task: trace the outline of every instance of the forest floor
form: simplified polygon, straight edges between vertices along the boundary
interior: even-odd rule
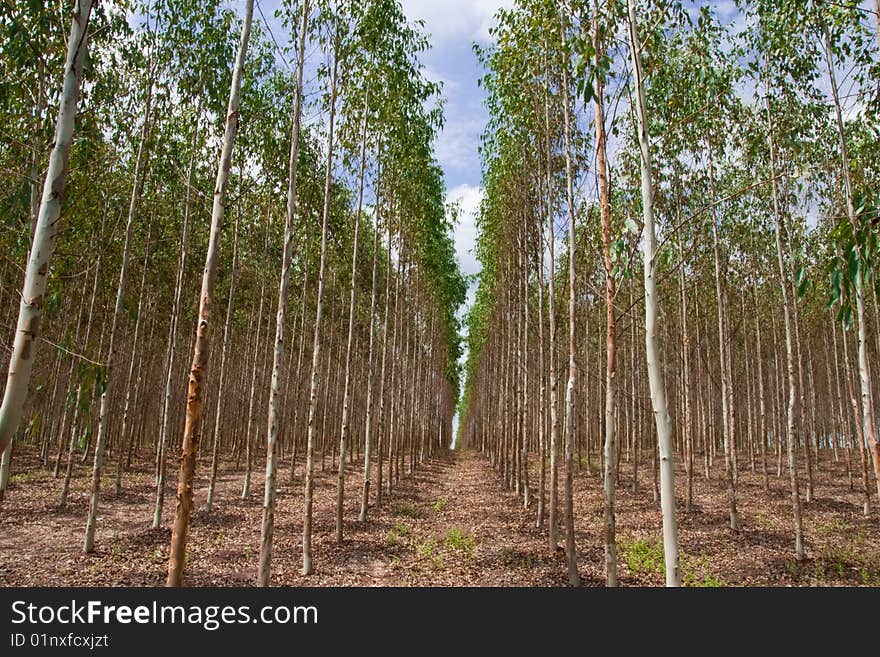
[[[315,572],[310,578],[301,576],[302,464],[298,464],[296,481],[290,485],[287,466],[279,474],[272,584],[299,586],[565,586],[567,581],[563,550],[550,551],[545,531],[535,529],[534,502],[528,512],[487,461],[474,452],[454,452],[421,465],[414,474],[404,476],[380,507],[372,506],[367,524],[357,522],[363,466],[347,467],[344,544],[334,545],[336,473],[328,454],[326,470],[316,465],[313,549]],[[880,585],[880,526],[876,513],[868,520],[862,514],[862,494],[848,488],[845,466],[824,455],[816,482],[816,500],[803,506],[807,560],[799,565],[794,559],[790,500],[785,469],[779,479],[772,468],[769,493],[762,490],[760,475],[740,462],[739,507],[743,530],[736,533],[728,528],[727,495],[719,463],[706,481],[700,466],[694,480],[694,510],[684,512],[684,473],[678,475],[681,564],[685,584],[695,586]],[[40,467],[35,450],[18,445],[13,461],[13,472],[0,513],[0,586],[163,585],[165,578],[171,522],[175,508],[176,466],[170,459],[162,529],[150,530],[155,492],[151,467],[145,461],[125,476],[123,494],[112,494],[112,466],[104,476],[95,553],[81,554],[91,468],[77,464],[66,511],[57,508],[61,483]],[[220,472],[213,513],[204,513],[208,463],[203,461],[198,468],[194,513],[189,536],[185,584],[192,586],[249,586],[255,582],[263,498],[262,464],[255,468],[249,497],[241,499],[243,472],[225,469]],[[651,464],[642,464],[639,493],[632,493],[632,467],[621,463],[617,510],[617,533],[621,585],[663,585],[660,506],[654,501]],[[575,520],[579,567],[584,586],[603,585],[602,490],[595,462],[591,476],[585,466],[575,472]],[[531,480],[535,483],[535,462],[531,463]]]

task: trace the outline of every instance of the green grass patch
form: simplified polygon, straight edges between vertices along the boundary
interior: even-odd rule
[[[472,535],[464,534],[459,528],[452,528],[447,532],[445,540],[446,546],[452,550],[464,552],[469,558],[473,553],[475,544],[475,540]]]

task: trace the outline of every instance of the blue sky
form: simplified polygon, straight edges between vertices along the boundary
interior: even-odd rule
[[[476,82],[483,73],[473,49],[474,41],[486,46],[490,41],[489,29],[495,22],[494,17],[499,8],[513,6],[513,0],[400,0],[406,15],[411,21],[422,20],[432,48],[422,56],[426,76],[433,80],[442,82],[445,102],[445,126],[436,143],[436,156],[444,172],[448,192],[447,201],[460,201],[461,217],[454,236],[459,263],[464,273],[470,275],[479,272],[479,265],[473,253],[475,235],[474,216],[481,198],[480,184],[481,172],[478,148],[482,131],[489,117],[483,104],[485,95]],[[274,15],[279,0],[258,0],[254,20],[262,22],[264,17],[278,43],[283,46],[290,43],[289,36]],[[472,284],[468,297],[468,304],[460,310],[464,313],[476,290]],[[307,111],[306,122],[318,120],[318,116]],[[313,46],[309,52],[315,55]]]
[[[494,23],[494,16],[499,8],[512,6],[512,0],[402,0],[403,9],[411,20],[423,20],[433,47],[422,57],[429,78],[442,82],[445,101],[445,127],[436,144],[436,154],[445,174],[449,200],[460,200],[462,213],[454,234],[458,258],[464,274],[474,274],[480,269],[473,251],[475,237],[474,215],[481,199],[480,180],[479,139],[488,117],[483,101],[485,96],[477,82],[483,71],[472,49],[474,41],[484,45],[490,42],[489,29]],[[472,285],[468,301],[472,301],[474,289]]]

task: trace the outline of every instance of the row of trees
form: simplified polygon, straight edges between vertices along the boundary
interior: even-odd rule
[[[765,490],[787,472],[795,557],[805,558],[801,507],[823,493],[815,488],[816,472],[845,457],[850,486],[862,489],[866,516],[880,493],[880,464],[871,362],[880,357],[880,308],[877,301],[878,148],[878,26],[871,11],[855,2],[741,0],[734,15],[721,17],[708,3],[695,8],[675,0],[552,3],[541,0],[521,0],[499,16],[495,47],[482,51],[490,117],[483,144],[485,197],[478,219],[478,254],[483,267],[475,303],[467,319],[469,353],[460,440],[484,451],[527,508],[534,505],[537,528],[546,526],[550,550],[557,550],[562,525],[571,584],[578,584],[572,493],[572,472],[598,454],[604,493],[605,582],[617,585],[615,500],[622,457],[632,464],[632,487],[638,490],[640,459],[652,459],[654,496],[661,503],[667,585],[680,585],[673,463],[683,465],[686,510],[693,508],[695,470],[709,478],[716,457],[723,460],[731,529],[739,530],[737,475],[746,466],[761,473]]]
[[[0,68],[2,248],[2,333],[15,338],[1,350],[9,372],[0,418],[1,491],[9,477],[13,438],[38,445],[42,461],[59,478],[59,505],[66,507],[72,475],[90,461],[91,491],[83,550],[95,549],[102,480],[112,471],[115,494],[125,491],[126,472],[145,458],[155,472],[154,528],[162,525],[168,466],[181,453],[167,583],[181,585],[198,462],[208,473],[206,512],[223,503],[217,485],[222,463],[234,463],[243,498],[253,494],[253,469],[265,458],[263,519],[257,584],[269,584],[278,470],[282,462],[291,481],[303,475],[303,574],[313,572],[311,544],[315,467],[338,468],[335,541],[343,543],[345,519],[346,464],[361,463],[359,520],[413,468],[449,443],[458,389],[459,328],[455,313],[466,292],[450,241],[455,209],[446,207],[442,175],[431,150],[443,119],[438,86],[425,78],[418,60],[428,41],[394,0],[360,1],[290,0],[270,19],[250,0],[237,12],[218,1],[160,0],[106,5],[79,0],[59,14],[58,3],[4,3]]]

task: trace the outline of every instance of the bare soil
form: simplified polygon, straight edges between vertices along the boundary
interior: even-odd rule
[[[455,452],[421,465],[414,473],[405,475],[380,507],[371,506],[368,523],[357,522],[363,468],[355,463],[347,467],[344,544],[334,542],[336,474],[328,454],[326,471],[316,468],[313,550],[315,574],[301,576],[302,463],[291,486],[287,466],[279,474],[272,581],[275,586],[565,586],[567,582],[564,553],[549,548],[546,530],[536,530],[534,508],[525,511],[521,498],[506,489],[488,461],[473,452]],[[762,490],[760,475],[741,463],[738,484],[742,532],[728,528],[727,494],[719,465],[708,480],[695,473],[695,506],[691,512],[684,511],[684,473],[677,474],[681,566],[686,584],[696,586],[880,585],[880,521],[862,516],[862,492],[849,489],[844,465],[824,454],[816,480],[816,501],[803,506],[808,560],[798,565],[794,558],[790,497],[785,469],[779,479],[772,470],[769,493]],[[176,466],[170,461],[162,529],[150,530],[155,492],[151,467],[146,461],[125,476],[123,495],[112,494],[112,466],[104,476],[95,553],[85,556],[81,550],[88,499],[89,473],[78,462],[66,512],[58,509],[61,482],[41,468],[34,449],[18,445],[13,460],[13,472],[0,513],[0,586],[159,586],[164,584],[175,499]],[[256,466],[249,497],[241,499],[243,472],[222,469],[212,514],[204,513],[208,463],[199,463],[194,512],[189,538],[185,583],[191,586],[249,586],[255,582],[263,498],[262,466]],[[639,493],[632,493],[632,467],[622,462],[616,511],[621,585],[663,585],[660,505],[654,501],[650,463],[641,465]],[[596,462],[591,476],[584,463],[575,476],[575,521],[579,569],[585,586],[604,585],[601,482]],[[531,462],[530,478],[535,487],[537,463]]]

